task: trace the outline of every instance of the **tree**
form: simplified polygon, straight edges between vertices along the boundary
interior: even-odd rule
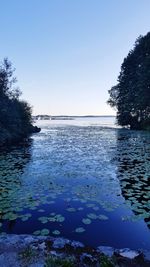
[[[119,125],[126,126],[130,126],[131,129],[150,129],[150,32],[145,36],[141,36],[137,39],[133,48],[129,53],[122,64],[120,73],[118,79],[118,83],[109,90],[110,97],[108,101],[109,104],[117,109],[117,120]]]
[[[2,63],[1,62],[0,71],[0,96],[2,96],[2,97],[6,96],[10,98],[19,98],[19,97],[21,94],[20,90],[18,88],[14,87],[14,85],[17,81],[16,77],[12,75],[14,74],[15,69],[12,68],[12,63],[6,58],[5,57]]]
[[[14,75],[14,70],[11,63],[8,59],[4,59],[4,60],[0,65],[0,131],[0,145],[4,143],[10,143],[14,141],[17,141],[22,138],[33,132],[37,132],[41,130],[40,129],[32,126],[32,109],[30,105],[25,101],[20,100],[20,98],[19,98],[21,94],[20,90],[15,86],[17,81],[15,76]]]

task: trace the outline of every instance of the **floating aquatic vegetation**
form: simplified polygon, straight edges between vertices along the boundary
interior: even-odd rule
[[[20,216],[20,217],[23,222],[26,221],[31,217],[33,216],[29,213],[28,214],[24,214]]]
[[[37,230],[33,232],[33,235],[37,235],[37,236],[41,234],[41,230]]]
[[[96,217],[100,220],[105,220],[103,221],[108,220],[108,217],[106,215],[101,214]]]
[[[47,229],[46,228],[42,229],[40,234],[45,236],[46,235],[47,235],[51,232]]]
[[[54,217],[48,217],[51,219],[53,218],[55,220],[53,221],[60,222],[64,222],[65,219],[64,216],[60,215],[62,214],[56,214],[58,215],[54,215]]]
[[[54,230],[52,233],[55,235],[60,235],[60,231],[58,230]]]
[[[51,213],[49,217],[43,216],[38,218],[39,221],[44,224],[50,222],[64,222],[65,221],[65,217],[60,214]]]
[[[80,228],[76,228],[75,231],[77,233],[81,233],[85,232],[85,229],[82,227],[78,227]]]
[[[91,220],[89,218],[86,218],[82,219],[82,221],[83,223],[89,225],[87,224],[91,224]]]
[[[150,215],[149,156],[149,150],[150,146],[149,137],[142,137],[142,133],[133,133],[137,137],[132,138],[126,134],[120,137],[116,131],[102,129],[98,127],[81,127],[75,128],[59,127],[61,128],[54,127],[54,129],[47,128],[44,133],[40,133],[40,139],[34,141],[31,149],[32,153],[28,151],[26,157],[23,149],[18,149],[5,155],[0,155],[0,212],[2,224],[0,226],[2,231],[6,229],[11,225],[12,232],[17,228],[18,224],[22,224],[25,230],[31,220],[31,233],[35,229],[34,234],[41,235],[41,229],[45,223],[50,233],[56,229],[61,227],[61,231],[64,237],[67,229],[67,234],[71,235],[72,229],[76,229],[74,233],[83,233],[85,229],[81,227],[77,228],[80,221],[81,225],[85,224],[86,231],[90,231],[95,234],[95,230],[94,225],[100,225],[101,231],[110,223],[116,221],[112,218],[117,217],[125,228],[129,221],[136,223],[137,220],[144,220],[150,228]],[[70,227],[66,227],[69,221]]]
[[[74,208],[67,208],[66,210],[70,212],[75,212],[77,210]]]
[[[42,216],[44,217],[39,217],[38,220],[42,222],[41,223],[45,224],[46,223],[49,221],[49,217],[48,217]]]
[[[16,216],[18,215],[12,212],[9,212],[5,214],[5,216],[4,214],[2,218],[5,220],[11,220],[9,221],[13,220],[16,220],[18,216]]]
[[[89,213],[88,215],[87,213],[87,217],[94,220],[98,218],[98,216],[97,215],[93,213]]]

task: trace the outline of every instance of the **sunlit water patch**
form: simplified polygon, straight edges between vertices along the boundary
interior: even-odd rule
[[[119,247],[144,248],[150,249],[150,185],[149,181],[150,175],[150,134],[145,132],[136,132],[125,130],[115,128],[107,118],[103,125],[100,120],[87,120],[39,122],[42,127],[42,131],[32,137],[32,139],[9,151],[1,152],[0,157],[0,225],[1,233],[5,232],[10,233],[32,233],[36,235],[46,235],[61,236],[82,241],[86,244],[93,246],[104,245]]]

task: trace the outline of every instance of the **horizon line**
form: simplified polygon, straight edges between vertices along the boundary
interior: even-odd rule
[[[42,114],[37,114],[32,116],[42,116],[57,117],[116,117],[116,115],[56,115]]]

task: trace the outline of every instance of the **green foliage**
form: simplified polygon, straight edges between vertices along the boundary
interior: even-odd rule
[[[59,267],[57,266],[62,267],[73,267],[74,265],[74,263],[72,259],[62,259],[51,257],[47,257],[47,259],[46,259],[44,267]]]
[[[37,256],[36,250],[35,252],[32,248],[28,247],[24,249],[19,255],[20,259],[26,260],[29,261],[34,257]]]
[[[105,255],[101,255],[100,260],[100,266],[103,267],[114,267],[115,266],[111,260]]]
[[[121,67],[121,71],[118,80],[118,84],[112,87],[109,91],[110,97],[108,102],[112,107],[116,107],[117,111],[117,120],[119,125],[126,126],[130,126],[131,129],[146,129],[150,128],[150,32],[145,36],[140,36],[136,41],[133,49],[129,53],[127,57],[125,58],[123,63]]]
[[[33,130],[32,121],[32,111],[30,106],[27,102],[19,100],[19,98],[21,94],[20,90],[16,87],[15,87],[17,79],[14,76],[14,69],[12,68],[12,64],[7,60],[9,59],[4,59],[2,63],[0,65],[0,129],[1,127],[0,136],[0,140],[1,144],[8,142],[8,143],[14,140],[14,141],[19,139],[19,138],[27,136],[27,134]]]

